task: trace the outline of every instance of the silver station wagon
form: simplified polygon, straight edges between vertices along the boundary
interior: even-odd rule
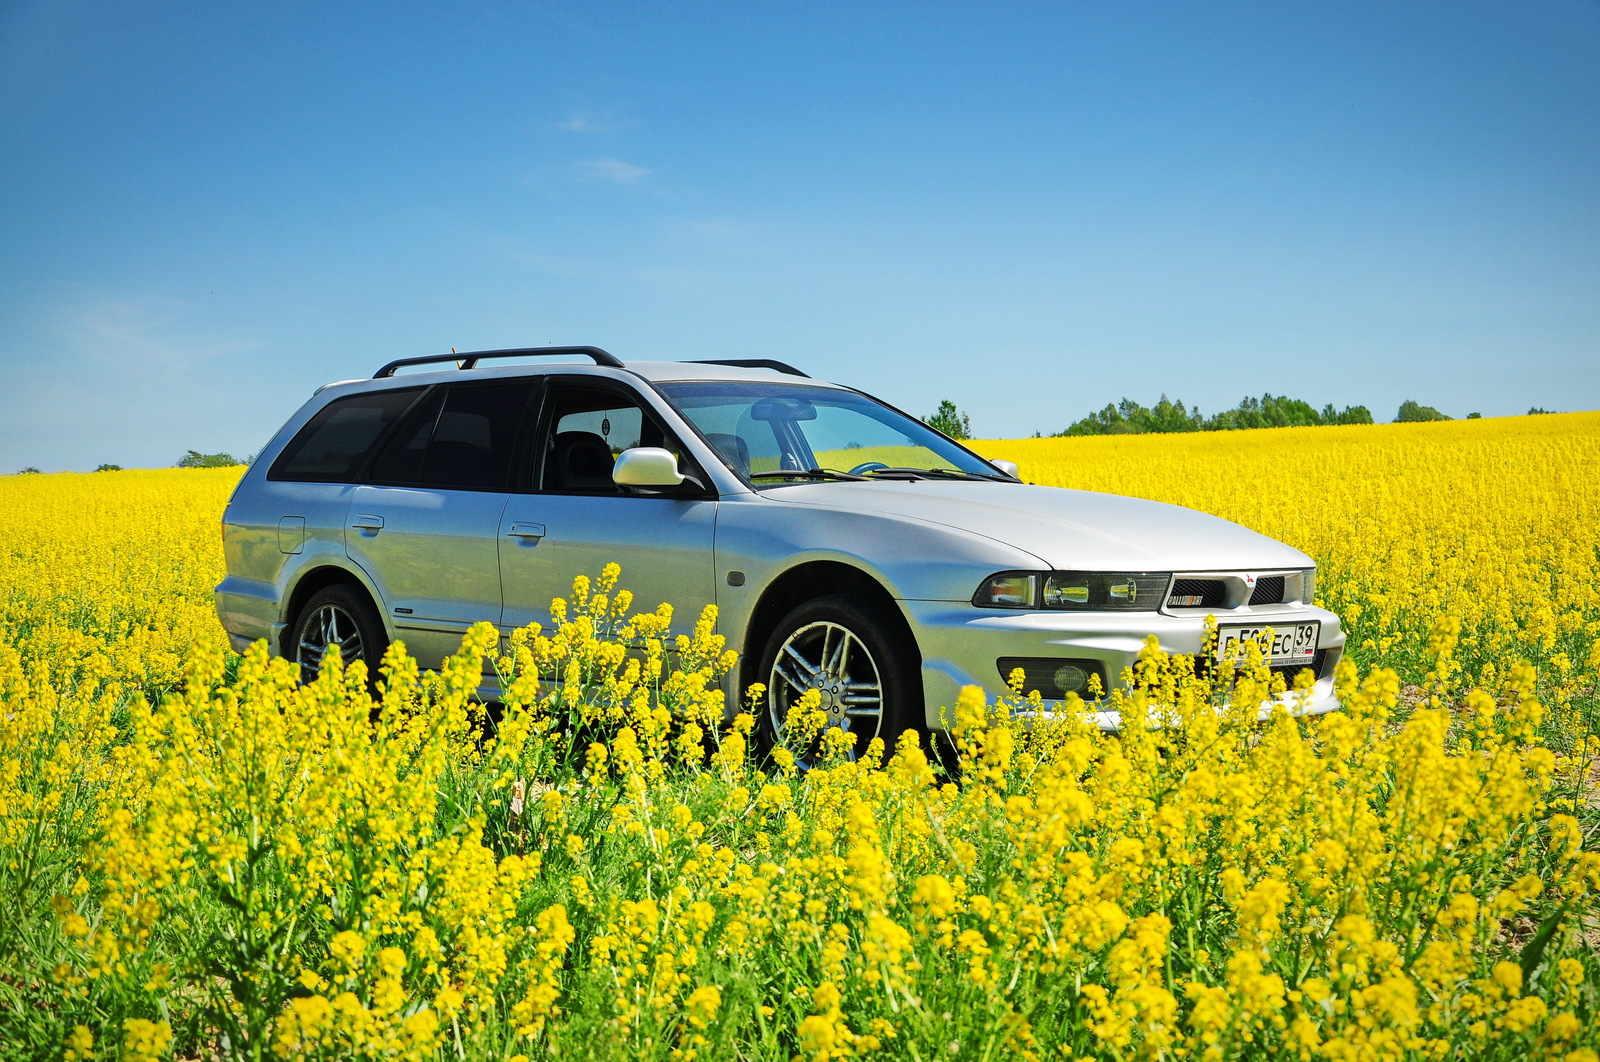
[[[328,645],[375,668],[389,643],[401,640],[424,667],[439,666],[474,622],[491,621],[504,633],[548,617],[551,599],[568,594],[573,578],[618,561],[640,607],[671,602],[679,630],[691,628],[703,604],[717,604],[720,629],[743,662],[727,682],[730,706],[756,681],[768,688],[757,714],[766,741],[775,741],[792,703],[815,688],[832,726],[891,739],[907,726],[935,730],[965,684],[999,695],[1016,667],[1052,711],[1068,696],[1112,689],[1152,633],[1169,652],[1201,654],[1207,616],[1217,618],[1220,653],[1271,628],[1271,665],[1289,678],[1308,668],[1316,677],[1309,697],[1283,703],[1308,715],[1337,708],[1331,678],[1345,639],[1336,615],[1311,605],[1316,569],[1306,554],[1218,517],[1146,500],[1022,483],[1010,463],[988,460],[875,398],[772,361],[623,362],[596,347],[566,347],[408,358],[385,365],[372,379],[326,385],[286,423],[244,475],[223,516],[227,576],[215,590],[219,618],[239,650],[260,638],[313,675]],[[1117,728],[1115,713],[1100,711],[1099,725]]]

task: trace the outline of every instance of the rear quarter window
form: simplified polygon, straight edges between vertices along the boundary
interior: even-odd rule
[[[391,425],[403,415],[423,389],[404,388],[363,393],[335,400],[316,414],[293,438],[269,469],[268,479],[319,482],[354,482],[369,456]]]

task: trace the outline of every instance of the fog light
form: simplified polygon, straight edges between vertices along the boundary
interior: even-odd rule
[[[1108,690],[1105,664],[1099,661],[1085,658],[1027,658],[1009,657],[996,660],[1001,680],[1010,686],[1013,673],[1019,669],[1024,673],[1020,693],[1025,696],[1035,690],[1046,700],[1061,700],[1071,695],[1087,698],[1104,695]]]
[[[1058,689],[1064,693],[1083,693],[1088,687],[1088,675],[1086,671],[1078,666],[1069,664],[1058,668],[1054,673],[1054,682]]]

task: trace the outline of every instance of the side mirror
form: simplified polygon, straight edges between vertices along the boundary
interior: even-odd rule
[[[1020,478],[1019,469],[1018,465],[1011,461],[1000,459],[991,459],[989,463],[1003,473],[1013,478]]]
[[[666,449],[655,447],[635,447],[623,451],[616,459],[613,469],[613,480],[617,485],[627,487],[660,488],[677,487],[684,483],[685,477],[679,472],[676,458]]]

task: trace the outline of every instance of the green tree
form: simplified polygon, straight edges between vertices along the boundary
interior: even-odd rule
[[[204,454],[191,449],[177,462],[176,467],[183,468],[209,468],[235,466],[247,463],[227,453]]]
[[[1225,430],[1249,428],[1315,426],[1325,422],[1307,402],[1267,393],[1259,400],[1249,397],[1243,398],[1236,408],[1218,414],[1207,422],[1206,427],[1211,430]]]
[[[1408,399],[1401,404],[1395,422],[1400,423],[1442,421],[1453,419],[1434,408],[1427,406],[1422,406],[1413,400]]]
[[[117,471],[123,470],[123,466],[117,464],[105,463],[101,463],[94,471],[98,472]]]
[[[1204,421],[1198,409],[1192,411],[1181,401],[1173,401],[1164,393],[1153,408],[1148,408],[1126,397],[1117,404],[1109,404],[1100,411],[1072,424],[1058,436],[1184,432],[1202,430]]]
[[[969,416],[958,409],[954,402],[947,400],[942,400],[937,411],[924,421],[927,425],[954,439],[963,440],[972,438]]]

